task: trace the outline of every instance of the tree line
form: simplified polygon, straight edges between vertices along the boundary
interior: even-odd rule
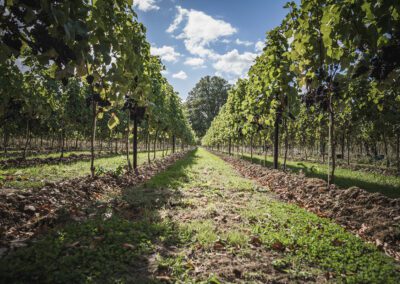
[[[47,140],[57,137],[61,143],[61,157],[63,153],[65,140],[90,140],[91,162],[91,172],[93,177],[95,172],[95,147],[96,139],[125,141],[128,167],[136,169],[137,163],[138,142],[142,141],[148,151],[156,149],[156,142],[171,144],[173,153],[178,142],[183,146],[195,143],[195,135],[189,122],[187,113],[177,93],[162,74],[164,67],[159,58],[150,54],[150,46],[146,39],[146,29],[138,20],[132,6],[132,0],[116,0],[66,1],[36,0],[30,1],[3,1],[0,8],[2,33],[0,33],[0,90],[1,94],[0,109],[1,132],[4,152],[12,138],[24,141],[23,156],[24,159],[31,139],[37,137]],[[130,139],[132,139],[132,165],[129,157]]]
[[[284,146],[284,168],[289,150],[296,149],[303,152],[318,150],[321,159],[329,165],[328,182],[333,183],[337,159],[346,157],[349,164],[351,155],[369,156],[376,159],[386,158],[386,166],[396,165],[400,175],[400,2],[395,0],[339,0],[302,0],[299,6],[292,1],[285,6],[289,11],[280,25],[267,33],[264,50],[257,58],[249,71],[246,79],[240,79],[229,92],[227,102],[213,121],[202,141],[204,145],[218,147],[226,146],[231,154],[234,145],[260,145],[264,150],[273,145],[274,168],[278,168],[279,147]],[[379,149],[383,149],[384,155],[379,155]]]

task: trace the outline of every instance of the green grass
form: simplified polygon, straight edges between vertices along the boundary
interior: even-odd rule
[[[400,196],[400,177],[392,176],[353,170],[337,167],[335,171],[335,184],[344,189],[354,186],[364,189],[370,192],[379,192],[389,197],[395,198]],[[327,165],[317,163],[301,161],[302,162],[291,161],[287,160],[287,168],[295,172],[299,172],[302,171],[306,176],[319,178],[327,180],[327,175],[328,169]],[[253,162],[263,165],[264,157],[260,155],[253,155]],[[273,162],[272,157],[267,156],[267,167],[273,167]],[[244,159],[250,161],[250,154],[244,154]],[[278,161],[283,164],[283,158]]]
[[[0,184],[3,183],[3,187],[20,188],[42,187],[45,182],[53,182],[89,175],[90,173],[90,160],[84,160],[66,164],[40,165],[24,168],[18,168],[0,169]],[[115,156],[99,158],[95,160],[95,167],[102,172],[112,170],[114,170],[120,166],[124,166],[127,163],[125,155],[115,155]],[[138,163],[141,164],[147,161],[147,153],[138,153]],[[12,180],[8,180],[7,176],[12,177]]]
[[[224,254],[237,263],[261,262],[248,272],[243,267],[241,282],[247,283],[262,279],[285,276],[292,282],[311,281],[330,274],[334,282],[361,283],[400,283],[400,269],[393,260],[329,220],[319,217],[296,206],[276,201],[252,182],[239,176],[231,167],[216,156],[203,149],[197,149],[138,188],[127,188],[119,198],[126,202],[125,209],[106,208],[97,212],[97,217],[80,223],[70,222],[60,226],[27,247],[22,248],[0,260],[0,283],[161,283],[162,279],[155,276],[163,275],[172,283],[218,283],[233,282],[209,270],[195,274],[195,266],[207,267],[207,262],[219,259],[219,253],[215,254],[215,243],[224,246]],[[248,242],[253,238],[259,238],[260,247],[255,248]],[[263,265],[269,265],[276,270],[276,275],[264,270]],[[264,253],[269,256],[267,264],[257,257]],[[113,213],[111,217],[106,218],[104,213]],[[227,221],[221,221],[225,215]]]
[[[186,242],[193,242],[197,243],[206,248],[210,248],[218,239],[218,234],[217,236],[215,225],[212,221],[208,219],[203,221],[195,220],[181,226],[181,235]]]
[[[110,208],[95,210],[96,216],[92,219],[81,222],[70,221],[67,212],[65,218],[65,225],[61,224],[49,233],[27,247],[19,249],[14,253],[0,260],[0,283],[155,283],[159,283],[150,276],[147,270],[149,265],[147,257],[154,249],[157,243],[175,244],[179,243],[175,224],[160,219],[156,210],[167,202],[170,196],[167,191],[157,194],[157,192],[150,192],[144,187],[138,188],[127,188],[123,195],[117,198],[128,201],[131,209],[125,212],[114,211]],[[187,159],[179,162],[171,168],[171,171],[184,171],[183,167],[188,161]],[[104,166],[115,167],[114,160],[109,158]],[[144,153],[140,155],[140,161],[144,162],[147,158]],[[138,214],[141,218],[130,218],[130,214]],[[156,177],[153,181],[157,181],[163,173]],[[111,218],[105,217],[112,212]]]
[[[39,158],[43,159],[46,158],[59,158],[61,154],[61,152],[52,152],[50,153],[34,154],[28,153],[26,157],[26,159]],[[80,155],[84,154],[89,156],[91,152],[88,150],[79,150],[77,151],[65,151],[64,153],[64,157],[68,157],[72,155]],[[9,154],[13,153],[14,154],[19,154],[19,156],[5,157],[4,158],[4,154],[0,154],[0,160],[14,159],[21,158],[22,156],[22,151],[18,150],[19,151],[10,151]],[[102,153],[107,153],[109,152],[104,150]],[[140,154],[141,153],[145,151],[139,150]],[[99,155],[98,151],[96,151],[96,155]],[[161,153],[161,150],[156,151]]]
[[[143,272],[147,267],[145,255],[151,252],[160,235],[174,239],[174,233],[169,223],[156,223],[145,220],[135,222],[123,219],[119,215],[106,220],[99,218],[82,223],[72,223],[59,230],[55,231],[32,246],[21,249],[11,256],[0,260],[0,283],[132,283],[133,279],[139,283],[146,283],[150,282]]]
[[[250,181],[242,178],[226,164],[222,160],[200,148],[193,157],[189,158],[190,166],[186,165],[187,171],[181,171],[174,168],[157,176],[147,183],[146,188],[161,188],[170,187],[183,192],[192,188],[196,188],[205,195],[222,201],[230,195],[229,190],[252,192],[254,200],[248,203],[238,212],[243,218],[242,224],[233,227],[227,231],[222,231],[213,219],[213,213],[220,205],[214,205],[211,200],[204,209],[206,218],[185,222],[179,226],[179,234],[182,242],[189,247],[200,245],[209,250],[216,241],[220,240],[228,247],[240,247],[244,255],[252,255],[248,243],[250,236],[244,232],[249,228],[253,234],[258,235],[266,249],[274,250],[270,247],[279,240],[287,250],[283,253],[282,260],[278,259],[275,265],[279,266],[279,260],[287,265],[276,268],[282,269],[296,279],[307,279],[310,275],[330,273],[338,281],[353,283],[367,282],[372,283],[397,283],[400,279],[399,268],[394,261],[380,252],[373,246],[365,243],[357,237],[347,232],[340,226],[327,219],[321,218],[296,206],[275,201],[266,195],[255,191],[257,187]],[[188,275],[187,261],[182,261],[182,254],[174,258],[162,259],[168,262],[175,277],[183,282],[190,282]]]
[[[61,154],[60,152],[51,152],[53,153],[34,154],[27,154],[27,159],[38,158],[59,158]],[[90,154],[90,151],[68,151],[64,153],[64,157],[67,157],[74,154],[77,155],[86,154]],[[0,160],[16,159],[22,157],[22,152],[20,151],[15,151],[15,153],[20,153],[20,155],[19,156],[15,156],[9,157],[0,156]]]
[[[286,265],[279,269],[284,269],[287,273],[311,275],[317,271],[332,273],[338,280],[350,283],[395,283],[400,280],[399,271],[394,270],[393,261],[377,252],[375,247],[364,242],[346,231],[340,226],[327,219],[319,217],[296,206],[274,201],[265,196],[247,204],[249,205],[241,212],[246,220],[251,220],[251,226],[253,234],[258,235],[264,247],[274,250],[285,250],[284,256],[278,260]]]

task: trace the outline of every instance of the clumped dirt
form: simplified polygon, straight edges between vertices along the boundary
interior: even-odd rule
[[[329,188],[324,180],[315,178],[308,178],[301,174],[286,173],[282,171],[267,168],[236,158],[215,153],[225,161],[229,163],[245,177],[255,180],[259,183],[278,195],[281,199],[290,203],[294,203],[320,216],[332,219],[352,232],[367,241],[372,243],[389,255],[400,261],[400,198],[392,199],[385,196],[379,193],[371,193],[357,187],[353,187],[346,189],[342,189],[332,184]]]
[[[0,162],[0,169],[17,168],[23,168],[41,165],[48,165],[64,163],[71,163],[84,160],[89,160],[91,156],[90,154],[72,154],[67,157],[60,158],[60,157],[37,158],[33,158],[25,159],[21,158],[2,160]],[[102,155],[99,157],[104,157],[108,155]],[[96,155],[97,159],[100,155]]]
[[[87,218],[87,213],[86,209],[93,205],[98,201],[110,199],[117,194],[124,188],[137,185],[149,179],[166,168],[185,156],[187,152],[180,152],[155,161],[151,164],[146,164],[138,168],[137,174],[126,172],[119,176],[109,173],[95,178],[85,177],[54,183],[49,183],[42,188],[26,189],[22,190],[16,189],[0,189],[0,255],[10,248],[25,246],[25,241],[40,232],[54,225],[59,218],[66,214],[68,217],[78,221]]]

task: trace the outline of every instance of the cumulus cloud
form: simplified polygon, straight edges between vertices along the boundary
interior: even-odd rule
[[[236,39],[235,42],[238,46],[239,45],[250,46],[254,44],[253,42],[247,41],[241,41],[240,39]]]
[[[176,38],[184,40],[185,48],[192,54],[202,57],[208,56],[212,58],[216,54],[209,47],[210,44],[222,38],[236,33],[237,31],[231,24],[222,20],[216,19],[204,13],[204,12],[191,9],[190,10],[177,6],[178,12],[174,20],[167,30],[168,33],[172,33],[176,31],[181,27],[181,33],[176,36]]]
[[[173,22],[168,28],[166,31],[169,33],[171,33],[175,31],[178,27],[181,22],[183,21],[185,15],[186,16],[188,14],[188,10],[181,8],[183,7],[177,6],[178,13],[177,14]]]
[[[202,67],[204,63],[204,59],[203,58],[195,57],[189,57],[185,60],[184,64],[187,65],[194,67]]]
[[[160,56],[163,61],[172,62],[176,62],[181,55],[179,52],[175,51],[174,47],[165,45],[161,47],[159,47],[151,46],[151,54],[154,55]]]
[[[236,49],[231,50],[221,55],[212,48],[212,44],[217,43],[231,43],[247,47],[251,47],[255,46],[256,50],[264,48],[264,42],[256,43],[237,39],[233,40],[229,37],[237,33],[237,29],[233,27],[230,23],[212,17],[201,11],[191,9],[187,9],[177,6],[177,15],[166,31],[171,34],[177,39],[183,40],[185,47],[192,57],[187,57],[183,64],[194,67],[204,67],[205,62],[209,61],[214,69],[216,75],[224,77],[231,82],[235,82],[239,78],[245,77],[249,68],[253,63],[258,53],[252,52],[245,52],[241,53]],[[185,80],[187,76],[184,70],[172,75],[173,78]]]
[[[255,44],[255,51],[258,52],[262,52],[264,47],[265,47],[265,43],[262,41],[257,41]]]
[[[187,79],[187,74],[183,71],[182,70],[180,71],[179,72],[172,75],[172,77],[178,79],[183,80]]]
[[[224,75],[229,78],[236,77],[244,77],[249,68],[253,63],[257,55],[257,54],[249,52],[239,53],[237,49],[233,49],[233,50],[226,53],[222,55],[218,55],[218,57],[213,66],[219,75]]]
[[[146,12],[152,10],[159,10],[160,7],[156,5],[156,4],[155,0],[134,0],[133,2],[133,6],[138,8],[140,10]]]

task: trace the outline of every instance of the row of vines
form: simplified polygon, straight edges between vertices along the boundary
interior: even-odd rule
[[[226,147],[231,154],[236,145],[261,147],[265,150],[269,147],[273,148],[274,167],[278,169],[278,155],[283,155],[285,165],[288,153],[294,149],[302,153],[316,150],[321,159],[329,165],[328,182],[333,183],[337,159],[347,158],[350,163],[350,156],[369,156],[373,158],[385,158],[387,166],[395,166],[400,174],[399,144],[400,140],[400,2],[395,0],[303,0],[299,6],[292,2],[287,4],[288,14],[279,26],[267,33],[265,47],[262,54],[258,56],[245,79],[240,79],[230,91],[227,102],[213,121],[202,141],[204,145],[212,147]],[[379,155],[379,148],[383,151],[384,155]]]
[[[145,145],[145,150],[150,151],[152,144],[154,152],[159,141],[172,145],[172,152],[178,142],[182,147],[194,143],[195,135],[188,121],[186,112],[178,95],[162,74],[164,67],[159,58],[150,54],[150,46],[146,39],[146,29],[138,20],[132,6],[132,0],[91,0],[87,1],[73,0],[54,1],[50,0],[15,0],[0,2],[0,39],[0,112],[2,147],[4,151],[17,141],[22,142],[22,157],[26,158],[26,152],[33,139],[48,142],[57,139],[61,145],[61,157],[63,154],[65,141],[88,141],[91,154],[91,174],[95,173],[95,152],[96,140],[123,142],[129,168],[132,168],[129,150],[132,146],[133,169],[137,167],[138,142]]]

